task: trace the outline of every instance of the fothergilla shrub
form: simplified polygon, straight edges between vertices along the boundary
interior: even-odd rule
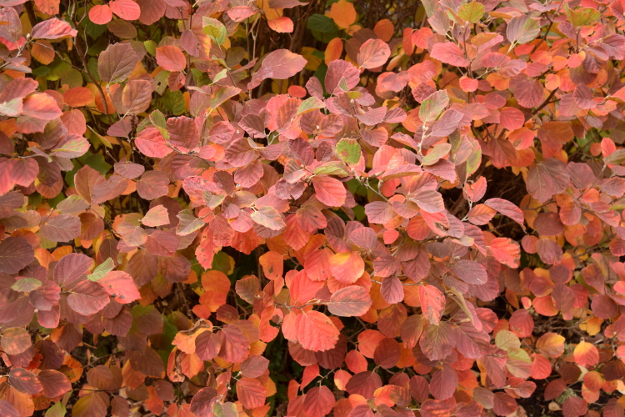
[[[165,416],[194,417],[369,417],[588,416],[623,417],[625,385],[625,184],[625,3],[621,0],[506,1],[300,0],[0,0],[0,416],[91,417]]]

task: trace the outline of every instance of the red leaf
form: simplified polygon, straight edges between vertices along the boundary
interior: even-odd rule
[[[207,361],[214,359],[218,355],[221,348],[221,342],[220,337],[210,331],[204,331],[196,338],[195,343],[196,349],[195,353],[203,360]]]
[[[54,398],[64,394],[71,389],[71,384],[66,375],[56,370],[47,369],[42,371],[38,375],[39,381],[41,382],[43,389],[43,395],[49,398]]]
[[[341,182],[335,178],[324,176],[313,176],[312,181],[316,194],[318,200],[322,203],[330,207],[341,207],[345,202],[347,194],[345,188]]]
[[[236,383],[237,395],[244,408],[251,409],[263,406],[265,403],[267,393],[265,388],[259,380],[247,378],[243,377]]]
[[[436,400],[445,400],[451,397],[454,393],[458,384],[458,375],[455,369],[449,365],[443,365],[443,367],[435,372],[432,376],[430,383],[430,391]]]
[[[238,327],[229,324],[225,326],[219,334],[222,342],[219,356],[229,362],[240,362],[246,359],[249,353],[250,343],[243,333]]]
[[[413,201],[424,211],[428,213],[438,213],[444,210],[444,202],[441,194],[434,190],[424,190],[409,196],[409,199]]]
[[[255,355],[251,356],[241,363],[240,370],[244,377],[251,378],[257,378],[263,375],[267,371],[269,363],[269,360],[259,355]]]
[[[440,325],[430,325],[426,327],[419,344],[423,352],[429,359],[434,361],[443,359],[450,355],[450,350],[454,347],[455,341],[453,335],[451,326],[446,322],[440,322]]]
[[[477,285],[481,285],[487,282],[488,276],[485,268],[479,263],[475,261],[469,260],[460,260],[455,264],[451,268],[458,277],[464,281],[469,284]]]
[[[0,272],[10,274],[15,274],[34,260],[34,251],[28,240],[21,237],[8,237],[0,242]]]
[[[62,113],[56,100],[51,96],[45,93],[33,93],[24,99],[23,108],[21,112],[22,116],[44,120],[46,121],[53,120],[60,117]]]
[[[101,279],[97,281],[114,300],[121,304],[128,304],[141,298],[140,294],[132,277],[124,271],[111,271]]]
[[[5,400],[0,400],[0,415],[4,416],[5,417],[20,417],[21,415],[19,411],[9,402]]]
[[[168,155],[173,151],[172,149],[165,140],[160,131],[154,127],[148,127],[139,133],[135,141],[138,149],[146,156],[157,158],[163,158]]]
[[[39,23],[32,28],[31,35],[31,39],[57,39],[67,37],[76,37],[78,32],[69,25],[66,21],[55,18],[52,18]]]
[[[525,230],[524,221],[523,211],[510,201],[498,198],[491,198],[484,202],[485,205],[510,218],[519,224]]]
[[[182,51],[177,47],[169,45],[156,48],[156,59],[159,66],[168,71],[183,71],[186,67],[186,60],[184,55]]]
[[[11,385],[17,390],[21,392],[29,395],[33,395],[38,393],[43,390],[43,387],[37,376],[30,372],[22,368],[12,368],[9,374],[8,380]]]
[[[62,214],[49,218],[44,225],[41,226],[40,233],[48,239],[54,242],[68,242],[81,235],[81,222],[79,217],[69,214]]]
[[[365,42],[361,46],[357,56],[357,62],[362,68],[369,69],[378,68],[387,62],[391,54],[391,50],[387,43],[379,39],[370,39]]]
[[[198,417],[214,417],[213,409],[216,402],[219,398],[218,393],[213,387],[207,387],[200,390],[192,399],[191,404],[190,411]]]
[[[106,291],[101,286],[94,282],[88,281],[82,281],[72,288],[72,293],[68,297],[67,302],[70,308],[80,314],[85,315],[89,315],[94,314],[103,309],[109,302],[109,297]]]
[[[108,23],[112,20],[112,11],[108,5],[95,5],[90,9],[88,14],[91,21],[96,24],[100,25],[104,25]]]
[[[306,349],[317,352],[330,350],[336,345],[340,332],[332,322],[325,314],[312,310],[297,316],[295,326],[299,343]]]
[[[375,201],[365,205],[365,213],[370,223],[384,224],[391,220],[395,214],[395,213],[391,205],[387,202],[379,201]]]
[[[418,288],[419,297],[421,301],[421,306],[424,317],[433,325],[438,325],[442,316],[443,311],[445,307],[446,301],[444,294],[437,288],[431,285],[419,285]]]
[[[514,312],[510,318],[509,322],[511,331],[519,337],[527,337],[531,336],[534,326],[534,322],[532,317],[529,311],[525,309],[519,309]]]
[[[353,376],[346,385],[346,391],[351,394],[359,394],[368,399],[372,398],[375,390],[383,386],[380,376],[376,373],[368,371],[364,371]]]
[[[515,412],[518,407],[517,403],[513,397],[505,393],[501,392],[494,393],[495,394],[493,411],[499,416],[507,416]]]
[[[133,369],[137,370],[148,376],[151,376],[155,378],[162,378],[164,367],[163,361],[156,351],[149,346],[145,346],[144,350],[138,351],[126,351],[126,354],[131,363]]]
[[[522,107],[529,108],[539,106],[544,100],[543,94],[544,92],[544,88],[541,82],[524,74],[520,74],[510,79],[510,90],[512,90],[517,101]]]
[[[306,394],[303,404],[303,411],[310,417],[323,417],[331,412],[336,401],[334,396],[328,387],[324,386],[311,388]]]
[[[168,191],[169,177],[163,171],[148,171],[143,174],[141,178],[137,183],[137,191],[140,197],[148,200],[152,200],[166,195]]]
[[[115,172],[125,178],[129,179],[133,179],[141,175],[145,171],[145,167],[139,164],[126,161],[115,163],[114,168]]]
[[[402,283],[396,275],[391,276],[387,277],[383,280],[381,285],[380,292],[382,296],[387,303],[392,304],[400,303],[404,298],[404,291]]]
[[[167,10],[167,5],[164,0],[137,0],[141,10],[141,14],[139,18],[140,22],[146,25],[151,25],[155,23],[164,16]]]
[[[35,3],[38,9],[42,12],[46,14],[51,15],[58,14],[59,12],[59,8],[60,0],[35,0]]]
[[[343,60],[334,60],[329,63],[324,82],[327,91],[335,95],[341,92],[340,86],[341,80],[344,80],[348,90],[354,89],[360,81],[360,74],[358,69],[352,64]]]
[[[401,348],[399,344],[396,340],[389,338],[385,338],[380,341],[375,349],[374,354],[374,359],[375,363],[385,369],[389,369],[394,367],[401,358]]]
[[[140,6],[135,2],[131,0],[114,0],[109,2],[109,6],[113,13],[122,19],[129,21],[139,19],[141,12]]]
[[[550,121],[541,125],[536,134],[543,144],[551,148],[559,149],[564,144],[568,142],[574,138],[574,134],[573,130],[567,122]]]
[[[89,271],[93,263],[93,259],[83,254],[72,253],[65,256],[58,261],[54,268],[52,278],[59,285],[66,288],[70,288]]]
[[[567,398],[562,407],[563,415],[566,417],[576,417],[586,415],[588,410],[587,403],[584,399],[577,396],[572,396]]]
[[[368,292],[363,287],[357,286],[348,286],[337,291],[332,295],[328,304],[328,309],[332,314],[343,317],[360,316],[366,313],[372,305],[372,299]]]
[[[3,351],[10,355],[17,355],[27,350],[32,344],[31,340],[30,335],[27,331],[21,328],[14,327],[2,331],[2,337],[0,340],[0,344],[2,347]]]
[[[260,85],[261,81],[268,78],[279,79],[287,79],[295,75],[303,69],[307,62],[305,58],[286,49],[279,49],[268,54],[263,60],[261,66],[257,72],[253,75],[252,80],[248,84],[248,88],[251,89]]]
[[[105,82],[111,83],[124,81],[130,74],[139,61],[139,57],[132,47],[129,43],[116,43],[108,46],[106,50],[101,53],[98,58],[98,72],[101,80]]]
[[[166,209],[163,205],[157,205],[149,210],[141,221],[141,223],[149,227],[156,227],[165,225],[170,223],[167,207]]]
[[[123,109],[118,109],[120,113],[129,114],[136,114],[144,112],[150,107],[153,89],[153,83],[146,80],[131,80],[124,88],[122,95],[122,99]]]
[[[433,45],[430,56],[444,63],[453,65],[459,67],[467,67],[470,62],[464,55],[462,51],[455,43],[449,42],[445,42],[439,43]]]

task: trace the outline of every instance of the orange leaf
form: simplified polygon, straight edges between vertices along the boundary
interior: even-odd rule
[[[342,39],[338,38],[333,38],[326,47],[324,59],[327,66],[333,61],[340,59],[341,55],[343,51],[343,43]]]
[[[388,19],[383,19],[378,21],[374,27],[374,31],[379,38],[386,42],[388,42],[392,37],[394,33],[394,26],[392,22]]]
[[[282,16],[275,19],[268,20],[268,24],[270,28],[276,32],[281,33],[292,33],[294,29],[293,21],[288,17]]]
[[[520,259],[520,248],[518,243],[508,238],[495,238],[491,243],[490,247],[489,247],[492,254],[498,261],[512,268],[518,268]]]
[[[344,0],[340,0],[332,5],[330,13],[331,16],[339,28],[343,29],[347,29],[355,22],[357,18],[357,14],[353,4]]]
[[[365,265],[361,256],[355,252],[347,252],[345,253],[337,253],[331,256],[329,260],[330,268],[332,274],[336,279],[338,281],[347,284],[351,284],[357,281],[364,272]]]
[[[85,87],[76,87],[70,89],[64,93],[64,99],[65,103],[71,107],[80,107],[85,106],[89,104],[93,101],[93,95],[89,89]]]
[[[574,348],[574,355],[575,363],[579,365],[587,368],[596,365],[599,361],[599,353],[596,347],[591,343],[582,341]]]

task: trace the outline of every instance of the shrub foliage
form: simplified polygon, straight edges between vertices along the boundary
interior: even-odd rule
[[[216,417],[282,415],[303,417],[412,416],[519,416],[524,415],[623,416],[625,365],[625,242],[625,150],[624,117],[625,3],[620,0],[545,1],[396,1],[200,0],[192,4],[185,0],[2,0],[0,10],[0,416],[95,417],[141,415]]]

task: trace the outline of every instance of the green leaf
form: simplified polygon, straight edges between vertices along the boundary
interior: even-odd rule
[[[222,404],[220,403],[215,404],[214,408],[214,412],[215,416],[220,417],[234,416],[239,414],[235,404],[231,402],[227,402]]]
[[[51,69],[49,67],[45,66],[40,66],[32,71],[32,74],[39,77],[40,76],[45,76],[50,73]]]
[[[115,265],[112,259],[110,257],[105,261],[96,267],[93,272],[86,277],[92,281],[98,281],[103,278],[111,271],[114,269]]]
[[[540,32],[540,26],[539,22],[525,15],[513,17],[508,24],[506,31],[506,35],[509,41],[520,45],[528,43],[534,40]]]
[[[94,130],[91,126],[87,125],[87,126],[94,136],[106,147],[112,149],[113,147],[111,143],[104,137],[102,136]]]
[[[605,163],[613,165],[622,165],[625,161],[625,149],[618,149],[605,158]]]
[[[336,147],[339,157],[347,164],[356,164],[360,160],[361,152],[361,148],[355,139],[346,139],[344,138],[339,141]]]
[[[45,417],[64,417],[66,414],[66,408],[63,403],[59,401],[47,410],[45,414]]]
[[[320,14],[314,14],[307,20],[307,28],[316,32],[325,33],[338,32],[338,27],[331,18]]]
[[[0,115],[4,116],[13,117],[18,117],[21,113],[23,106],[23,97],[17,97],[7,102],[0,103]]]
[[[203,32],[208,35],[213,41],[219,45],[221,45],[225,43],[227,39],[227,30],[224,24],[216,19],[208,17],[204,17],[203,20],[204,27],[203,28]]]
[[[171,137],[167,129],[166,118],[160,110],[155,110],[150,114],[149,118],[152,123],[160,132],[163,137],[167,140]]]
[[[315,175],[335,175],[343,177],[350,175],[350,174],[342,163],[338,162],[329,162],[324,164],[317,167],[314,172]]]
[[[482,158],[482,151],[480,145],[477,143],[473,143],[473,150],[470,155],[466,162],[466,171],[467,177],[474,173],[478,169],[481,164]]]
[[[316,39],[324,43],[328,43],[333,39],[339,36],[339,29],[331,18],[320,14],[313,14],[308,20],[307,24],[307,28],[310,29],[315,39]]]
[[[150,55],[155,56],[156,54],[156,50],[157,44],[152,40],[148,40],[144,42],[144,47],[145,45],[146,50]]]
[[[599,20],[601,16],[601,12],[595,9],[591,8],[578,8],[575,10],[571,10],[565,1],[564,6],[565,15],[567,15],[568,19],[573,25],[575,27],[587,26]]]
[[[196,217],[190,209],[186,209],[179,212],[177,216],[180,220],[176,230],[176,234],[180,236],[184,236],[188,235],[204,226],[205,224],[203,220]]]
[[[220,252],[216,253],[213,259],[212,269],[218,270],[222,272],[227,275],[233,274],[235,269],[235,261],[231,256],[221,250]]]
[[[168,110],[176,116],[182,115],[185,111],[186,107],[186,103],[183,95],[181,91],[168,91],[163,97],[165,106],[167,110]]]
[[[451,149],[452,145],[448,143],[440,143],[435,145],[423,159],[422,164],[426,166],[434,164],[449,153]]]
[[[58,81],[63,77],[72,69],[71,65],[58,59],[51,63],[49,67],[51,70],[49,74],[45,77],[49,81]]]
[[[325,108],[325,104],[320,100],[315,97],[310,97],[301,103],[298,109],[296,116],[309,112],[313,110],[318,109]]]
[[[515,334],[510,331],[506,330],[500,330],[497,334],[495,341],[497,347],[504,350],[508,351],[511,349],[516,349],[520,348],[520,340]]]
[[[449,98],[446,90],[439,90],[434,93],[427,98],[423,101],[419,110],[419,118],[425,123],[432,121],[437,119],[449,103]]]
[[[160,71],[154,78],[155,90],[159,95],[163,95],[163,94],[168,86],[168,82],[169,72],[167,71]]]
[[[211,81],[212,83],[216,83],[227,76],[227,69],[225,68],[215,75],[215,76]]]
[[[15,291],[22,292],[30,292],[38,288],[42,285],[41,281],[34,278],[21,278],[10,287]]]
[[[470,2],[472,3],[465,4],[461,6],[458,12],[458,16],[464,20],[471,23],[478,23],[485,13],[485,9],[484,5],[475,1]]]

